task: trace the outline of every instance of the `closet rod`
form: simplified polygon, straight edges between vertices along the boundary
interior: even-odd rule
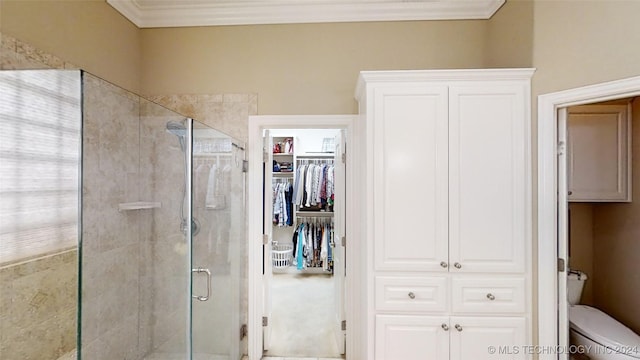
[[[297,218],[297,222],[298,224],[303,223],[307,223],[314,222],[318,223],[325,224],[333,225],[333,219],[328,217],[316,217],[315,216],[311,217]]]
[[[300,154],[295,157],[299,158],[325,158],[332,157],[336,154],[333,152],[319,152],[317,153],[312,153]]]

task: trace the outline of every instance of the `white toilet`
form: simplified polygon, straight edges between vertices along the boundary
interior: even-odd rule
[[[572,345],[580,345],[580,349],[585,350],[584,354],[592,360],[627,360],[640,359],[640,336],[607,314],[593,307],[579,304],[584,284],[587,279],[587,275],[579,271],[570,271],[568,275],[568,290],[569,310],[568,315],[570,323],[570,340]]]

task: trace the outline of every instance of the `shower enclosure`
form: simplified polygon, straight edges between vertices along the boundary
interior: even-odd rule
[[[244,235],[244,202],[243,147],[233,139],[196,121],[184,117],[83,72],[82,229],[82,258],[80,353],[83,359],[146,359],[150,360],[179,359],[239,359],[241,355],[240,342],[240,270],[244,268],[240,254]]]
[[[241,306],[247,294],[240,280],[245,276],[244,251],[245,212],[243,163],[244,149],[237,141],[203,124],[180,115],[85,72],[66,70],[20,71],[20,77],[30,77],[29,86],[38,86],[42,79],[55,83],[77,84],[78,96],[60,96],[60,101],[78,102],[77,110],[81,121],[79,159],[79,198],[78,243],[79,273],[77,358],[91,360],[130,359],[134,360],[239,359],[243,354]],[[24,99],[37,105],[39,99]]]

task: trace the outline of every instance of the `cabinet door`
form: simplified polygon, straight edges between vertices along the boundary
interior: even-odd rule
[[[380,86],[374,89],[373,131],[374,135],[374,182],[375,270],[434,271],[446,271],[448,257],[447,202],[447,88],[443,86],[410,85]]]
[[[569,108],[568,123],[568,179],[569,201],[622,202],[631,200],[631,195],[628,190],[630,171],[629,155],[630,151],[629,131],[631,125],[626,105],[591,105],[587,106],[578,106]]]
[[[375,360],[423,360],[427,359],[434,360],[449,360],[449,321],[447,317],[411,316],[385,315],[376,315],[375,334]]]
[[[462,272],[523,272],[525,268],[524,247],[528,240],[530,208],[529,171],[530,165],[528,101],[528,93],[526,85],[504,85],[485,83],[476,85],[450,87],[449,158],[449,183],[450,257],[451,271]]]
[[[450,321],[451,326],[450,349],[451,360],[512,360],[529,359],[531,350],[526,348],[525,318],[512,317],[508,318],[494,317],[452,317]]]

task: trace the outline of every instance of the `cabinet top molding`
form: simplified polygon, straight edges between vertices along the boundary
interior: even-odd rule
[[[366,84],[370,82],[383,83],[412,82],[427,81],[462,81],[466,82],[479,81],[530,80],[535,70],[534,68],[509,68],[507,69],[449,69],[427,70],[400,70],[378,71],[361,71],[358,78],[355,94],[356,99],[362,97]]]

